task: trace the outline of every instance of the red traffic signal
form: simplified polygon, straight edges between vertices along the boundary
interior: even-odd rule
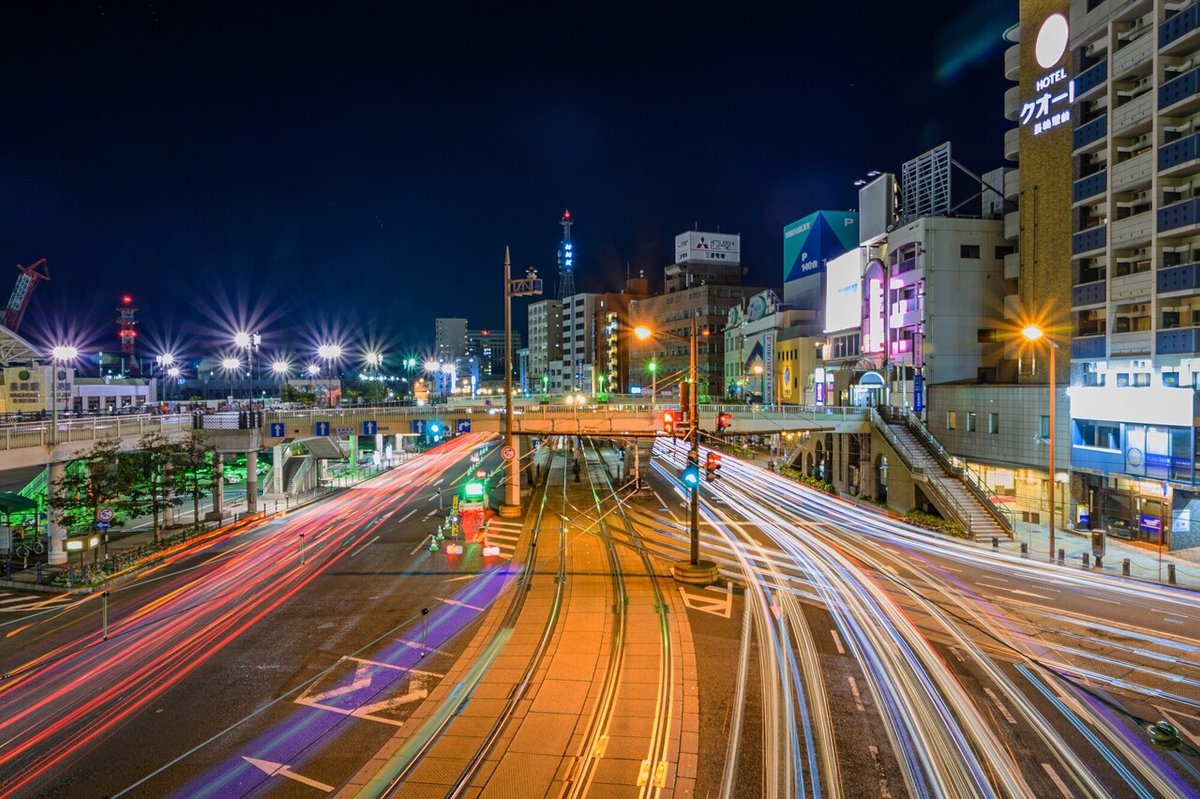
[[[733,418],[733,414],[728,412],[720,412],[717,417],[717,432],[722,433],[732,424]]]
[[[669,434],[673,434],[674,432],[676,420],[676,412],[672,410],[663,411],[662,418],[662,430]]]
[[[711,451],[706,454],[705,468],[706,478],[711,481],[716,478],[717,473],[721,469],[720,463],[723,456],[719,454]]]

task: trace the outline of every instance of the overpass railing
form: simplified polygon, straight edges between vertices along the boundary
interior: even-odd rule
[[[61,420],[57,423],[57,443],[61,444],[140,436],[150,433],[175,433],[192,429],[191,415],[185,414],[132,414],[125,416],[117,415]],[[51,445],[51,432],[54,425],[48,420],[30,422],[16,422],[0,426],[0,450],[6,450],[33,447],[45,447]]]

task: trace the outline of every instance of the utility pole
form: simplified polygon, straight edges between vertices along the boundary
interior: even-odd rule
[[[505,344],[505,444],[513,453],[507,462],[507,474],[504,504],[501,508],[501,516],[519,516],[521,510],[520,491],[520,456],[518,442],[514,434],[512,388],[512,319],[511,302],[513,296],[533,296],[542,294],[542,280],[537,277],[536,269],[528,268],[524,278],[513,280],[511,276],[510,252],[506,245],[504,262]]]

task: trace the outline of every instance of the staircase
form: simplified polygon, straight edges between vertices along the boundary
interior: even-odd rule
[[[976,541],[989,541],[994,537],[1010,540],[1013,528],[1010,512],[991,499],[994,495],[984,481],[964,464],[956,462],[908,409],[892,409],[886,420],[873,413],[877,426],[882,423],[886,429],[881,431],[913,471],[915,480],[923,480],[923,487],[930,488],[925,493],[942,514],[961,523]]]
[[[306,466],[310,466],[314,459],[308,455],[301,456],[293,456],[286,459],[283,468],[283,490],[285,494],[291,492],[295,483],[301,472]]]

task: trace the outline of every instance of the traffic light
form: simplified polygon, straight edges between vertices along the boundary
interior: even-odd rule
[[[717,433],[723,433],[732,424],[733,418],[733,414],[729,412],[722,412],[717,414]]]
[[[669,435],[673,435],[675,430],[675,426],[677,415],[674,410],[667,410],[663,412],[662,419],[662,430]]]
[[[699,470],[696,464],[692,463],[687,466],[683,471],[680,476],[681,481],[688,487],[694,489],[698,487],[700,480],[700,475]]]
[[[706,478],[709,482],[717,478],[717,473],[721,467],[720,462],[723,457],[719,454],[711,451],[707,453],[705,467]]]

